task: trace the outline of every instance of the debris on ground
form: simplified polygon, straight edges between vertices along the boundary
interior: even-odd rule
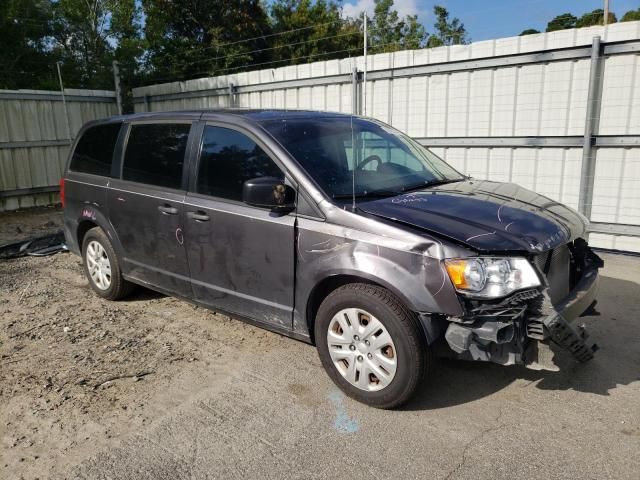
[[[7,245],[0,246],[0,259],[18,258],[24,256],[46,256],[65,251],[67,251],[63,230],[56,233],[37,237],[28,240],[11,243]]]

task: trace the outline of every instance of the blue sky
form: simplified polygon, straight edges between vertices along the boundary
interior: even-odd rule
[[[433,33],[433,5],[438,4],[447,8],[452,16],[458,17],[464,23],[471,38],[475,41],[517,35],[526,28],[535,28],[543,32],[548,21],[557,15],[568,12],[578,17],[597,8],[603,8],[604,0],[441,0],[437,1],[427,0],[395,0],[396,9],[402,14],[418,14],[420,20],[425,26],[428,32]],[[619,18],[628,10],[640,8],[640,0],[610,0],[610,8]],[[373,0],[343,0],[345,14],[359,13],[364,8],[371,12],[373,11]]]

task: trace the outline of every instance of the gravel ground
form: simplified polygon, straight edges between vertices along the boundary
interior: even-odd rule
[[[601,349],[595,360],[585,365],[568,364],[560,373],[532,372],[522,368],[459,362],[439,362],[417,399],[400,411],[373,410],[344,397],[325,375],[313,347],[141,288],[125,302],[105,302],[94,295],[84,279],[79,258],[65,253],[49,257],[0,261],[0,478],[117,478],[121,479],[238,478],[512,478],[523,477],[636,479],[640,466],[640,305],[640,258],[606,255],[598,315],[584,320]],[[0,245],[16,238],[18,223],[24,232],[40,232],[60,224],[59,210],[37,211],[0,217]]]

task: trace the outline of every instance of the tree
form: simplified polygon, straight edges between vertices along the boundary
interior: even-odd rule
[[[583,15],[577,21],[575,26],[578,28],[600,25],[604,25],[604,9],[596,9],[591,12]],[[617,18],[613,12],[608,12],[608,24],[615,23],[617,22]]]
[[[521,32],[519,36],[524,36],[529,35],[542,33],[538,30],[534,29],[525,29],[525,30]]]
[[[467,33],[463,23],[457,18],[453,18],[450,22],[449,17],[449,13],[446,8],[438,5],[433,7],[436,18],[435,28],[437,32],[429,37],[427,45],[429,47],[448,46],[468,43]]]
[[[547,24],[546,32],[551,32],[559,30],[575,28],[578,19],[573,15],[569,13],[565,13],[557,16],[553,19]]]
[[[428,36],[423,25],[419,23],[416,15],[409,15],[401,19],[398,13],[394,8],[394,0],[375,0],[374,15],[371,24],[369,37],[371,41],[371,49],[372,53],[378,53],[391,52],[406,49],[416,49],[425,47]]]
[[[91,88],[102,88],[112,85],[110,45],[108,41],[109,20],[110,14],[106,0],[98,0],[94,2],[86,2],[82,0],[60,0],[52,4],[53,24],[54,52],[61,62],[64,80],[70,86],[79,86]]]
[[[271,32],[267,15],[259,0],[141,0],[146,19],[144,31],[148,47],[145,56],[146,79],[152,81],[174,80],[231,73],[236,67],[243,68],[250,64],[268,61],[270,53],[267,49],[267,37]]]
[[[405,17],[401,31],[402,38],[401,42],[404,49],[419,49],[425,47],[428,35],[423,25],[418,22],[417,15],[409,15]]]
[[[113,88],[112,61],[117,58],[122,65],[125,76],[128,81],[137,73],[137,57],[143,53],[142,45],[139,8],[135,0],[59,0],[51,2],[52,16],[51,52],[60,61],[65,85],[83,88]]]
[[[38,88],[49,89],[56,88],[57,82],[55,74],[55,59],[52,55],[48,46],[51,29],[51,11],[49,2],[44,0],[3,0],[0,4],[0,38],[2,38],[2,48],[0,48],[0,63],[2,67],[0,74],[0,88],[8,89],[27,88]]]
[[[131,94],[131,87],[136,86],[141,72],[140,61],[144,54],[146,44],[142,37],[142,14],[140,6],[136,0],[119,0],[116,8],[111,11],[111,35],[115,42],[113,54],[113,59],[117,61],[119,65],[124,106],[125,110],[133,110]]]
[[[280,66],[345,57],[363,47],[363,36],[358,22],[353,19],[343,19],[341,13],[341,6],[333,0],[276,0],[270,7],[271,27],[273,34],[270,50],[274,67]]]
[[[625,13],[622,18],[621,21],[622,22],[635,21],[639,21],[640,19],[640,8],[636,9],[638,10],[631,10]]]
[[[393,8],[394,0],[375,0],[374,15],[369,34],[371,39],[371,51],[374,53],[389,52],[401,50],[402,28],[398,12]]]

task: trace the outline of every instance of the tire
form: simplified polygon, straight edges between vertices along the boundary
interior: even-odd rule
[[[100,227],[94,227],[88,231],[84,237],[82,245],[82,255],[84,271],[91,287],[100,297],[110,300],[119,300],[130,294],[134,286],[123,278],[116,254],[110,241],[104,232]]]
[[[417,316],[406,307],[396,296],[386,289],[370,284],[355,283],[345,285],[333,291],[322,303],[318,311],[314,327],[315,339],[320,359],[329,376],[344,393],[362,403],[378,408],[389,409],[400,406],[408,401],[420,385],[431,362],[431,353],[424,340]]]

